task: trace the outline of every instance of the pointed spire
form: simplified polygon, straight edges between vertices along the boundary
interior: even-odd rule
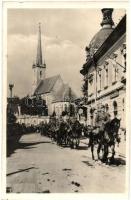
[[[38,36],[38,40],[37,53],[36,62],[36,66],[42,66],[43,65],[42,56],[42,52],[41,39],[41,23],[39,23],[39,29]]]

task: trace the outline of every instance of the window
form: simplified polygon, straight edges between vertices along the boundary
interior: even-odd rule
[[[105,88],[109,87],[108,86],[108,68],[106,66],[105,71]]]
[[[123,98],[122,102],[123,108],[123,113],[125,109],[125,99]]]
[[[123,98],[122,101],[122,127],[125,127],[125,114],[126,116],[125,109],[125,98]]]
[[[114,116],[116,116],[118,114],[118,110],[117,103],[115,100],[113,103]]]
[[[93,126],[93,122],[94,114],[94,108],[90,108],[90,118],[91,126]]]
[[[98,86],[98,89],[97,87],[99,93],[101,90],[102,85],[101,76],[101,69],[99,69],[98,72],[98,84],[97,82]]]
[[[105,104],[105,111],[108,112],[109,111],[109,107],[108,104]]]
[[[67,106],[65,103],[65,112],[67,112],[68,111]]]
[[[115,69],[115,81],[119,80],[118,79],[118,74],[119,70],[118,72],[118,66],[116,66]]]
[[[111,55],[111,61],[113,65],[112,66],[112,85],[116,83],[118,79],[118,68],[116,58],[117,60],[118,55],[114,53]]]
[[[124,43],[121,48],[121,53],[123,57],[123,64],[124,68],[125,68],[123,72],[126,72],[126,44]]]
[[[42,78],[42,71],[40,71],[40,78]]]
[[[108,64],[110,64],[106,61],[105,60],[104,69],[104,88],[105,90],[108,86]]]
[[[92,96],[94,92],[94,86],[93,73],[90,73],[88,77],[89,85],[88,90],[89,88],[89,96]]]

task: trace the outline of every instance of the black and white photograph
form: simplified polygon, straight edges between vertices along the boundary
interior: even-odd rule
[[[7,8],[7,67],[6,104],[6,194],[21,193],[37,193],[77,193],[83,194],[94,193],[119,193],[123,194],[127,192],[126,170],[127,162],[127,132],[126,114],[127,100],[126,74],[127,68],[126,33],[126,18],[127,12],[125,8],[107,7],[96,8],[13,8]]]

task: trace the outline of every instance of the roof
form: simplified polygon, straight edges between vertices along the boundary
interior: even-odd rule
[[[124,15],[124,16],[119,23],[107,38],[99,48],[93,56],[93,60],[91,57],[83,66],[83,68],[84,69],[80,70],[80,73],[84,75],[85,74],[86,74],[89,68],[95,60],[95,63],[97,63],[100,58],[117,42],[125,33],[126,31],[126,15]]]
[[[90,54],[94,54],[99,48],[111,33],[112,32],[114,28],[113,27],[114,23],[112,19],[112,15],[113,9],[111,8],[105,8],[101,10],[102,12],[103,18],[101,24],[102,28],[98,31],[92,39],[89,45],[90,53]]]
[[[63,87],[56,93],[54,98],[53,103],[58,102],[68,101],[67,102],[70,100],[70,97],[73,102],[77,97],[73,90],[70,88],[68,84],[63,84]]]
[[[103,28],[99,30],[101,31],[98,31],[92,39],[89,45],[89,46],[91,53],[95,53],[96,50],[99,49],[99,48],[111,33],[113,30],[113,28],[111,27],[109,28]]]
[[[56,82],[60,77],[60,75],[55,75],[57,76],[53,76],[40,81],[34,93],[35,94],[41,94],[50,93],[52,90]]]

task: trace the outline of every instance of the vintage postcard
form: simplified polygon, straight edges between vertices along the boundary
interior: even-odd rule
[[[128,117],[129,119],[129,101],[128,40],[127,36],[128,28],[128,24],[127,19],[128,11],[126,3],[98,3],[100,4],[87,2],[83,3],[77,2],[59,3],[43,2],[39,3],[35,2],[3,2],[3,9],[3,99],[3,121],[2,144],[2,173],[3,199],[36,199],[53,198],[51,199],[70,198],[80,199],[95,198],[91,195],[96,195],[97,200],[102,197],[98,196],[105,194],[105,198],[113,197],[109,195],[116,195],[116,199],[126,199],[128,192],[128,172],[129,164],[128,159],[129,139],[128,135],[129,129]]]

